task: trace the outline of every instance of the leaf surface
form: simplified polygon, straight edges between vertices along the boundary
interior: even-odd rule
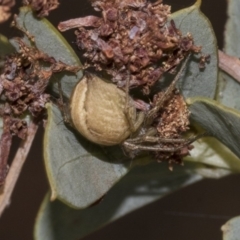
[[[48,120],[45,132],[44,141],[45,150],[44,153],[45,164],[52,192],[51,200],[53,200],[57,198],[69,205],[75,208],[83,208],[88,206],[103,196],[112,186],[116,182],[127,172],[129,161],[125,163],[124,159],[116,162],[110,159],[109,155],[106,155],[101,147],[91,143],[74,131],[70,131],[62,121],[62,116],[60,110],[55,105],[49,104],[48,107]],[[58,150],[53,151],[54,147]]]
[[[194,147],[191,151],[191,155],[183,159],[187,161],[202,163],[211,166],[215,168],[215,172],[208,171],[211,173],[207,175],[205,175],[205,177],[212,178],[217,178],[221,177],[222,168],[228,170],[232,172],[240,172],[240,161],[238,157],[228,148],[215,138],[211,137],[203,137],[193,143]],[[217,170],[218,168],[219,172]]]
[[[223,232],[223,240],[239,240],[240,238],[240,216],[233,218],[226,223],[221,227],[221,229]]]
[[[200,180],[204,177],[196,173],[197,168],[204,168],[204,166],[190,163],[183,167],[176,167],[173,172],[170,172],[166,164],[161,164],[153,163],[143,167],[137,167],[132,170],[110,190],[100,203],[87,209],[79,210],[72,209],[58,201],[52,202],[54,203],[49,202],[49,195],[46,196],[39,211],[35,228],[35,240],[70,240],[79,239],[92,232],[102,227],[108,223],[117,219],[129,213],[176,190]]]
[[[191,119],[198,123],[201,127],[207,131],[207,133],[216,138],[220,141],[232,151],[236,156],[240,157],[240,150],[239,146],[240,138],[240,113],[236,110],[224,106],[213,100],[204,98],[194,98],[186,100],[190,107],[191,115]]]
[[[13,46],[10,43],[6,37],[0,34],[0,57],[2,57],[13,52],[14,50]]]
[[[192,55],[186,68],[183,73],[181,78],[178,83],[178,86],[185,97],[186,98],[199,96],[211,98],[214,98],[216,93],[216,88],[218,76],[218,65],[217,44],[215,35],[212,26],[210,22],[204,14],[199,9],[201,1],[198,0],[193,6],[183,9],[172,14],[172,19],[174,20],[176,27],[180,29],[184,36],[190,32],[193,37],[195,45],[202,46],[202,54],[210,54],[210,63],[206,64],[205,69],[201,70],[199,68],[199,55]],[[165,80],[161,80],[163,83],[172,81],[173,77],[168,74]],[[158,87],[162,87],[161,83]]]

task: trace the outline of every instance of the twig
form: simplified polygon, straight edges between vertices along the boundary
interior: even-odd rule
[[[28,127],[28,131],[27,138],[21,142],[17,152],[12,163],[4,185],[0,193],[0,216],[1,216],[4,210],[10,203],[10,199],[16,183],[26,159],[30,149],[35,136],[37,131],[38,127],[35,123],[31,122]]]
[[[240,82],[240,60],[236,57],[230,56],[226,54],[219,50],[218,52],[219,56],[219,67],[224,71],[227,73],[239,82]]]

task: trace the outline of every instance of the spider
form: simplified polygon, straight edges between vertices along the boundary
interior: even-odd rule
[[[166,153],[170,156],[187,147],[196,140],[206,134],[205,133],[197,136],[191,137],[187,139],[183,138],[165,137],[161,137],[158,133],[157,128],[152,126],[153,123],[160,110],[163,108],[166,102],[176,89],[175,87],[177,82],[180,78],[182,73],[185,68],[190,56],[190,53],[186,58],[182,65],[180,70],[166,90],[162,92],[161,97],[156,100],[154,107],[145,112],[140,112],[138,116],[137,121],[133,122],[128,111],[128,96],[126,103],[126,114],[128,117],[132,131],[132,136],[125,140],[122,144],[125,151],[133,158],[137,152],[146,151],[162,153]],[[126,92],[128,92],[129,79],[128,79],[126,88]],[[187,155],[189,150],[187,150],[183,155]]]
[[[179,137],[181,134],[165,137],[160,135],[155,122],[159,112],[166,105],[166,101],[171,97],[176,90],[175,86],[186,66],[189,56],[188,54],[180,70],[166,90],[161,92],[160,97],[156,98],[154,106],[144,111],[136,111],[136,102],[129,95],[129,78],[127,79],[125,92],[115,85],[104,81],[97,77],[87,73],[77,85],[73,92],[70,103],[70,116],[72,124],[79,132],[89,140],[100,145],[110,146],[120,144],[128,155],[133,159],[139,152],[148,151],[156,153],[165,153],[168,157],[179,152],[179,155],[188,155],[189,145],[201,136],[195,136],[187,139]]]

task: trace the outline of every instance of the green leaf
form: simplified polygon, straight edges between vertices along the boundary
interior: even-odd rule
[[[4,62],[3,63],[4,56],[5,56],[12,53],[13,51],[14,53],[14,48],[10,43],[6,37],[0,34],[0,71],[3,66]]]
[[[191,115],[191,119],[197,123],[204,129],[212,136],[216,138],[229,148],[229,149],[239,157],[240,157],[240,150],[239,146],[240,138],[240,113],[233,109],[224,106],[213,100],[204,98],[194,98],[186,100],[190,107]]]
[[[137,167],[132,170],[111,189],[100,203],[87,209],[79,210],[72,209],[58,201],[52,202],[54,203],[49,202],[49,195],[47,195],[43,202],[39,212],[35,226],[35,240],[67,240],[79,239],[86,235],[123,216],[130,212],[162,197],[176,190],[193,183],[202,179],[203,177],[195,172],[196,169],[201,168],[206,168],[202,165],[192,164],[188,163],[185,167],[177,166],[175,167],[173,172],[169,172],[167,164],[152,163],[144,167]]]
[[[84,208],[90,205],[103,196],[128,170],[128,168],[131,163],[129,161],[125,162],[125,159],[116,161],[111,160],[109,156],[105,154],[102,148],[89,142],[74,131],[70,131],[62,121],[62,116],[59,110],[55,105],[49,104],[48,107],[48,120],[44,137],[44,154],[45,164],[52,192],[51,200],[53,200],[57,198],[69,205],[75,208]]]
[[[225,41],[224,52],[232,56],[239,58],[240,56],[240,46],[239,42],[240,36],[240,30],[239,26],[240,18],[240,0],[232,0],[228,2],[228,18],[225,29],[224,35]],[[240,84],[230,76],[227,74],[223,73],[219,81],[218,100],[223,104],[227,106],[240,110],[240,100],[239,96],[240,90]]]
[[[188,8],[183,9],[172,14],[172,19],[175,21],[176,27],[180,29],[183,34],[191,33],[193,37],[195,45],[202,46],[202,52],[205,54],[209,54],[211,59],[209,64],[206,64],[206,68],[204,70],[200,70],[198,64],[199,60],[198,60],[196,55],[194,55],[190,58],[189,63],[184,72],[178,84],[178,86],[183,94],[186,98],[191,97],[201,96],[210,98],[214,98],[216,92],[216,88],[218,76],[218,65],[217,44],[215,35],[211,24],[204,14],[200,11],[199,7],[201,2],[197,1],[194,5]],[[174,78],[168,75],[165,81],[169,82]]]
[[[226,223],[221,227],[221,229],[223,232],[223,240],[240,240],[240,216],[233,218]]]
[[[26,7],[22,7],[20,10],[20,13],[17,19],[17,23],[35,37],[35,43],[37,48],[43,52],[48,54],[50,56],[54,57],[56,60],[61,61],[66,64],[73,65],[81,65],[81,64],[77,56],[73,50],[67,42],[59,32],[48,20],[44,19],[39,20],[35,16],[30,9]],[[57,80],[61,80],[62,87],[63,93],[64,91],[65,96],[70,97],[72,90],[76,84],[82,76],[82,72],[80,70],[76,75],[67,73],[69,74],[64,73],[58,74],[59,75],[53,79]],[[54,91],[58,92],[58,90]],[[55,86],[56,89],[58,88]]]
[[[219,141],[215,138],[211,137],[203,137],[193,143],[194,147],[191,151],[191,155],[187,157],[184,158],[185,161],[189,161],[201,163],[212,166],[213,167],[218,168],[218,170],[216,170],[212,173],[206,173],[209,174],[205,177],[215,178],[219,178],[219,173],[221,178],[222,169],[224,169],[228,170],[232,172],[240,172],[240,161],[238,157],[224,145]]]
[[[13,52],[14,50],[13,46],[11,45],[6,37],[0,34],[0,57],[2,57]]]

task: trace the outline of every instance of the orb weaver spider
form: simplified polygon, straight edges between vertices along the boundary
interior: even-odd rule
[[[157,128],[152,126],[155,117],[158,113],[164,106],[166,102],[176,89],[175,87],[177,82],[180,78],[184,69],[186,68],[186,65],[190,57],[190,53],[186,58],[177,74],[165,91],[161,92],[162,93],[160,98],[158,98],[153,107],[145,112],[140,112],[137,120],[133,123],[128,110],[129,102],[129,97],[127,97],[126,106],[126,115],[129,120],[132,131],[132,135],[121,144],[129,156],[133,157],[136,155],[135,152],[148,151],[152,152],[165,153],[169,157],[173,155],[178,152],[184,156],[188,155],[188,150],[191,150],[190,144],[197,140],[199,138],[205,135],[206,133],[192,137],[186,139],[181,137],[163,137],[159,136],[159,131],[158,133]],[[129,78],[126,85],[126,92],[128,92],[129,86]],[[181,153],[182,149],[186,150]]]
[[[176,90],[175,86],[186,66],[189,56],[188,55],[174,79],[164,92],[162,90],[151,108],[149,103],[148,108],[143,111],[137,111],[136,103],[129,95],[129,78],[127,79],[125,92],[112,83],[107,83],[97,77],[87,73],[77,85],[73,92],[70,103],[70,113],[72,125],[85,137],[89,140],[100,145],[106,146],[121,145],[126,154],[132,158],[140,152],[147,151],[164,154],[169,158],[173,155],[185,156],[191,148],[189,145],[201,136],[196,136],[185,139],[180,137],[183,131],[172,136],[161,136],[155,122],[159,112],[164,107],[171,96],[175,94],[177,96],[176,100],[180,101],[183,106],[184,118],[185,123],[184,127],[189,124],[188,119],[189,113],[183,97]]]

